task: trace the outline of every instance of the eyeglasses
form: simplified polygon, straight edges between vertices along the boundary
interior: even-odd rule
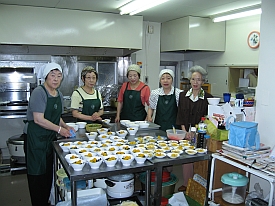
[[[200,79],[191,78],[190,81],[194,82],[198,82],[199,83],[203,81],[204,80]]]

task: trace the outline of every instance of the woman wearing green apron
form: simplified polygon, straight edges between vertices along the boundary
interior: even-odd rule
[[[70,129],[74,129],[65,124],[61,117],[61,114],[63,110],[62,95],[57,89],[60,85],[62,78],[62,70],[59,64],[53,63],[49,63],[44,67],[43,76],[45,80],[44,84],[35,88],[31,95],[28,107],[27,114],[28,125],[27,132],[27,137],[24,143],[26,147],[25,151],[26,155],[27,172],[28,182],[31,200],[33,206],[41,206],[48,205],[48,202],[53,179],[53,154],[52,141],[56,140],[57,133],[65,137],[70,137]]]
[[[86,121],[87,123],[91,123],[97,120],[102,120],[101,115],[103,115],[103,108],[102,99],[101,95],[99,91],[94,89],[94,87],[96,84],[98,78],[98,74],[94,68],[90,66],[88,66],[83,69],[81,73],[81,78],[84,84],[84,86],[80,87],[76,90],[73,93],[71,97],[71,108],[73,109],[72,113],[73,117]]]
[[[147,117],[148,117],[148,121],[153,121],[153,114],[155,110],[156,112],[154,122],[155,123],[159,125],[161,130],[165,131],[172,128],[172,125],[176,127],[177,128],[176,122],[178,103],[179,99],[179,95],[182,90],[173,87],[172,85],[174,77],[174,73],[172,70],[168,69],[164,69],[160,72],[159,76],[161,87],[152,91],[150,96],[149,103],[150,104]]]
[[[127,72],[127,77],[129,81],[124,83],[123,84],[120,90],[118,98],[117,115],[115,121],[118,122],[121,120],[125,120],[138,121],[146,120],[147,113],[145,109],[145,102],[148,106],[149,104],[150,88],[142,82],[141,83],[140,78],[141,70],[139,66],[135,64],[133,64],[128,67]]]

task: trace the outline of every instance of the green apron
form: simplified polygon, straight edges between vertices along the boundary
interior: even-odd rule
[[[140,121],[145,120],[147,114],[145,110],[145,106],[142,104],[141,97],[141,91],[146,85],[143,86],[139,91],[133,90],[128,90],[128,87],[129,81],[126,86],[126,89],[123,96],[123,105],[121,114],[120,119],[125,120],[136,121]]]
[[[29,121],[27,133],[27,171],[29,175],[41,175],[46,173],[46,167],[52,167],[53,161],[53,148],[52,143],[56,138],[56,132],[51,130],[46,129],[40,126],[33,121]],[[58,92],[58,97],[47,97],[46,109],[44,113],[44,118],[48,120],[54,124],[59,125],[62,111],[62,101]],[[44,90],[48,96],[48,94],[44,86],[41,85]]]
[[[168,130],[166,129],[171,129],[173,124],[176,128],[176,120],[178,107],[177,106],[175,92],[176,89],[174,89],[174,93],[170,95],[165,95],[159,96],[157,105],[156,110],[156,114],[154,123],[160,125],[160,129],[164,131]]]
[[[101,102],[99,98],[98,91],[96,90],[95,89],[96,93],[96,99],[84,99],[83,97],[78,90],[76,90],[79,94],[82,99],[83,108],[82,109],[82,114],[92,116],[94,113],[99,111],[100,110]],[[85,121],[88,123],[92,123],[92,121]]]

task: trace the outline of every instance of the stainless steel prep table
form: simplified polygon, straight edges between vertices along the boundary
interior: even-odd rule
[[[150,170],[155,170],[156,174],[156,180],[154,190],[154,205],[160,205],[161,200],[162,188],[162,173],[163,167],[181,164],[192,163],[197,161],[208,160],[208,169],[211,165],[211,153],[204,154],[200,154],[192,155],[182,154],[179,158],[173,159],[166,157],[161,159],[155,158],[148,160],[143,164],[137,164],[133,167],[125,167],[117,164],[114,168],[110,168],[106,167],[95,170],[90,169],[89,165],[85,165],[83,171],[77,172],[72,169],[64,158],[67,153],[64,154],[58,143],[62,141],[54,142],[55,158],[55,171],[57,171],[57,160],[59,159],[71,181],[71,195],[72,205],[77,205],[76,196],[76,180],[90,179],[104,177],[114,175],[139,172],[146,171],[146,201],[146,205],[150,205],[152,203],[149,199],[151,187],[150,180]],[[157,137],[158,135],[166,137],[166,132],[159,130],[154,129],[152,130],[139,130],[134,137],[127,134],[126,138],[130,141],[134,141],[136,137],[141,136],[152,136]],[[79,129],[75,139],[71,139],[63,140],[61,141],[83,140],[83,141],[88,139],[85,135],[85,129]],[[121,126],[118,122],[118,124],[110,124],[110,130],[115,131],[121,128]],[[56,197],[57,201],[57,188],[55,187]],[[209,180],[210,173],[208,173],[208,182]],[[56,180],[56,174],[55,176],[55,182]]]
[[[185,153],[180,155],[178,158],[172,159],[168,157],[160,158],[162,159],[156,158],[149,160],[154,164],[156,177],[154,188],[154,205],[161,205],[162,187],[162,173],[163,167],[175,165],[191,163],[199,161],[208,160],[208,167],[210,171],[211,165],[211,160],[212,156],[210,155],[213,154],[209,152],[206,154],[201,154],[189,155]],[[209,183],[210,172],[208,172],[207,184],[206,193],[206,199],[205,201],[207,202],[208,191]]]
[[[77,205],[77,196],[76,181],[81,180],[86,180],[90,179],[106,177],[116,175],[131,173],[143,172],[146,171],[146,186],[145,201],[146,205],[151,205],[150,198],[151,189],[150,182],[150,177],[151,173],[150,171],[154,169],[154,165],[148,160],[143,164],[136,164],[135,162],[130,165],[132,166],[124,166],[119,162],[113,167],[108,167],[104,164],[101,165],[99,169],[91,169],[87,163],[81,171],[74,171],[72,167],[69,165],[65,159],[65,155],[69,152],[64,152],[59,145],[60,142],[69,141],[76,141],[81,140],[83,141],[88,140],[85,134],[85,129],[79,129],[76,134],[76,138],[72,138],[64,139],[57,141],[53,143],[54,149],[54,170],[55,174],[58,169],[58,159],[64,168],[71,182],[71,196],[72,206]],[[152,132],[147,131],[146,134],[149,135],[163,135],[163,131],[156,130]],[[134,136],[126,136],[127,139],[132,140],[138,135],[142,135],[145,133],[141,132]],[[57,187],[55,187],[55,199],[57,204],[58,194]],[[56,174],[54,176],[54,182],[56,182]]]

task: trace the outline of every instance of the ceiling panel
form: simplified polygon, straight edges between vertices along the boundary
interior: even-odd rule
[[[218,13],[225,12],[233,9],[237,9],[241,7],[245,7],[261,3],[261,0],[171,0],[156,7],[140,13],[138,14],[143,16],[144,21],[160,22],[164,22],[182,17],[187,16],[209,17]],[[104,12],[111,13],[119,13],[119,9],[116,9],[130,0],[34,0],[0,0],[0,7],[2,3],[3,4],[16,5],[35,6],[52,8],[73,9],[77,10],[94,11]]]

